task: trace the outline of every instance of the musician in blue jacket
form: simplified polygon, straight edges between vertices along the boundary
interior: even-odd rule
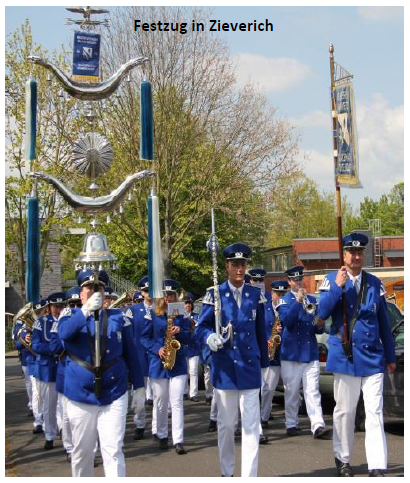
[[[279,381],[281,371],[280,362],[280,344],[272,349],[273,358],[269,358],[269,366],[263,370],[262,376],[261,403],[261,424],[263,429],[267,428],[269,419],[274,418],[270,415],[272,408],[272,401],[275,390]],[[270,349],[272,345],[271,337],[273,327],[275,327],[275,331],[281,338],[282,327],[280,323],[278,311],[276,309],[278,302],[287,292],[289,285],[286,280],[278,280],[271,283],[271,288],[272,292],[271,297],[272,298],[271,307],[273,316],[265,319],[266,331],[266,335],[268,342],[268,348]]]
[[[139,360],[142,373],[144,377],[144,382],[145,388],[147,388],[148,372],[148,354],[141,342],[141,334],[143,330],[145,322],[144,316],[151,306],[153,301],[149,297],[149,283],[148,276],[144,276],[138,281],[137,286],[139,290],[133,294],[133,305],[129,306],[123,308],[123,312],[132,319],[134,334],[134,342]],[[134,440],[139,440],[143,439],[145,430],[146,422],[145,405],[140,407],[140,411],[134,414]],[[137,302],[138,298],[141,293],[142,301]]]
[[[219,286],[219,292],[221,304],[221,323],[220,334],[216,334],[215,319],[215,288],[210,288],[203,300],[203,306],[196,331],[198,339],[202,344],[207,344],[211,352],[210,357],[211,377],[218,408],[217,424],[218,430],[218,443],[221,471],[223,476],[233,476],[235,464],[235,452],[234,433],[238,412],[240,406],[242,425],[242,461],[241,476],[257,476],[259,451],[260,419],[259,393],[261,386],[261,368],[269,366],[264,316],[264,297],[259,288],[244,284],[244,278],[247,267],[247,261],[252,251],[248,245],[239,242],[228,246],[223,252],[226,260],[225,266],[229,279]]]
[[[57,435],[58,430],[57,425],[57,403],[56,380],[58,359],[54,354],[50,345],[51,337],[51,330],[53,325],[58,319],[59,315],[65,304],[66,296],[64,292],[57,292],[49,295],[47,299],[49,314],[39,318],[34,325],[33,330],[31,347],[37,355],[36,357],[39,383],[39,390],[40,398],[43,402],[43,410],[45,441],[44,449],[49,450],[53,448],[53,442]]]
[[[172,429],[172,439],[177,454],[182,455],[187,453],[184,447],[183,430],[184,426],[183,419],[183,396],[187,375],[186,346],[189,342],[191,337],[190,330],[190,322],[181,315],[176,315],[172,323],[172,328],[168,326],[168,319],[173,314],[167,313],[169,303],[176,302],[177,294],[177,288],[181,285],[176,280],[167,279],[163,281],[164,293],[164,299],[156,302],[155,308],[147,311],[144,317],[145,323],[141,336],[141,343],[147,349],[149,366],[148,371],[154,396],[154,406],[152,410],[156,412],[157,428],[156,437],[159,441],[159,448],[163,450],[168,449],[168,401],[171,405]],[[173,336],[180,344],[180,349],[176,351],[175,365],[171,368],[164,368],[167,357],[166,344],[167,334]]]
[[[67,412],[67,399],[64,394],[64,377],[67,355],[63,344],[58,334],[58,321],[55,321],[51,330],[51,334],[50,345],[54,355],[58,357],[58,361],[56,381],[56,390],[58,394],[57,407],[57,421],[64,449],[65,449],[67,461],[71,463],[71,455],[73,447],[71,429]],[[82,304],[80,297],[80,287],[72,287],[66,292],[67,306],[71,308],[81,308]]]
[[[298,432],[299,392],[302,383],[306,408],[310,421],[312,433],[315,439],[327,437],[321,404],[321,396],[319,390],[319,382],[320,368],[318,348],[316,337],[316,333],[323,333],[324,327],[324,322],[316,317],[317,306],[315,297],[307,295],[303,285],[304,267],[298,264],[285,271],[290,285],[290,291],[281,299],[277,306],[281,323],[283,327],[281,350],[281,376],[283,381],[285,393],[285,422],[288,436],[297,436]]]
[[[390,328],[387,312],[384,287],[378,278],[363,270],[365,248],[369,239],[361,233],[351,233],[343,238],[343,250],[344,264],[339,271],[326,275],[320,288],[321,292],[319,311],[319,317],[325,319],[332,316],[332,322],[329,339],[329,352],[327,364],[327,370],[334,373],[334,396],[336,403],[333,415],[333,448],[338,476],[354,476],[350,464],[353,448],[356,406],[362,390],[366,414],[366,428],[365,442],[369,476],[384,476],[384,471],[387,467],[387,452],[383,421],[383,384],[384,372],[392,373],[396,370],[394,344]],[[342,344],[344,331],[342,309],[342,293],[344,298],[349,343],[344,351]]]
[[[94,476],[94,450],[98,436],[100,444],[105,476],[110,477],[125,476],[125,460],[122,448],[125,431],[128,400],[128,383],[131,379],[134,390],[132,404],[133,408],[144,403],[144,382],[134,344],[132,322],[118,309],[99,310],[103,307],[104,289],[109,277],[100,272],[98,276],[99,291],[94,292],[94,272],[88,269],[78,274],[77,281],[81,289],[80,297],[83,304],[81,308],[65,308],[58,322],[58,333],[67,351],[67,358],[64,379],[64,393],[67,398],[67,412],[72,432],[73,450],[71,454],[72,476]],[[98,311],[100,342],[100,364],[96,361],[95,350],[95,311]],[[101,394],[97,390],[98,374],[101,376]]]

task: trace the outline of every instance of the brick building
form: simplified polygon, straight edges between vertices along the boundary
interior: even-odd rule
[[[266,288],[270,289],[270,283],[274,280],[285,278],[284,271],[294,265],[303,265],[305,269],[305,285],[308,293],[316,293],[325,274],[338,269],[340,265],[339,260],[338,238],[334,238],[316,238],[294,239],[292,245],[270,249],[265,252],[263,267],[267,272],[265,282]],[[403,279],[402,288],[404,293],[404,236],[387,236],[373,237],[371,232],[365,231],[359,231],[368,235],[369,241],[365,253],[365,269],[382,279],[386,286],[391,280],[395,282],[394,286],[399,286],[396,281]]]

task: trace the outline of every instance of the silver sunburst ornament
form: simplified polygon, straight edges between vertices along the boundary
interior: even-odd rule
[[[108,171],[113,161],[113,151],[111,145],[104,137],[99,134],[94,132],[90,132],[74,144],[72,154],[75,168],[82,174],[86,174],[93,179],[99,175]]]

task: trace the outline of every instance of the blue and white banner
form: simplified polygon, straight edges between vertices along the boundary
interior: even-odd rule
[[[359,172],[358,149],[356,125],[355,108],[353,86],[349,79],[344,82],[339,82],[334,91],[336,108],[336,131],[334,134],[337,138],[337,153],[334,154],[337,156],[337,163],[335,175],[337,183],[341,186],[353,188],[358,188],[362,187],[359,179]]]
[[[99,78],[100,37],[101,35],[77,31],[74,34],[73,63],[72,76],[73,80],[81,82],[98,82]]]

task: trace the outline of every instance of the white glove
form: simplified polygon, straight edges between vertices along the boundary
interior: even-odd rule
[[[92,295],[82,307],[81,309],[85,317],[86,318],[90,316],[95,310],[99,310],[102,306],[102,294],[99,292],[97,292]]]
[[[145,404],[145,387],[141,387],[133,391],[133,396],[132,400],[131,407],[134,411],[134,413],[141,411]]]
[[[208,338],[206,342],[210,349],[215,352],[222,348],[223,346],[223,340],[221,336],[219,336],[215,333],[211,333]]]

